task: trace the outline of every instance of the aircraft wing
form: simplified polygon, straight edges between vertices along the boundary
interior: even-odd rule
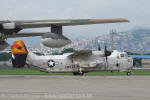
[[[31,20],[27,21],[12,21],[15,22],[17,28],[22,28],[20,29],[29,28],[34,28],[47,27],[51,27],[52,25],[61,26],[69,26],[80,25],[95,24],[111,23],[126,22],[130,22],[126,19],[122,18],[118,18],[114,19],[76,19],[66,20],[68,19],[64,20],[33,20],[29,21]]]
[[[25,33],[22,32],[21,34],[21,32],[16,34],[10,36],[10,37],[8,35],[8,38],[13,38],[22,37],[27,37],[36,36],[40,36],[46,33],[47,32],[33,32],[29,33],[31,32]]]

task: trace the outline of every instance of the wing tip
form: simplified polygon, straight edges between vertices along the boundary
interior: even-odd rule
[[[120,21],[125,22],[131,23],[130,22],[128,19],[124,18],[120,18]]]
[[[127,23],[131,22],[127,19],[125,18],[112,18],[110,19],[92,19],[89,21],[96,22],[101,22],[108,23],[112,23],[125,22],[129,22]]]
[[[126,19],[125,18],[125,22],[131,23],[130,22],[130,20]]]

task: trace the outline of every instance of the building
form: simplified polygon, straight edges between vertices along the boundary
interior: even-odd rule
[[[133,61],[134,64],[133,65],[137,67],[150,67],[150,55],[129,55],[127,56],[132,57],[134,62]]]

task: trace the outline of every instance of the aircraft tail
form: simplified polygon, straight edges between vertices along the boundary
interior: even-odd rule
[[[14,41],[13,44],[12,46],[11,44],[11,49],[12,59],[12,63],[14,68],[24,68],[26,61],[26,57],[27,59],[28,52],[24,43],[22,40],[16,40],[18,41]]]

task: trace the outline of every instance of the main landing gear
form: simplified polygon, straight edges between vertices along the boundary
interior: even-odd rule
[[[128,76],[132,75],[131,74],[131,70],[128,70],[126,74]]]
[[[81,72],[73,72],[73,76],[74,75],[78,76],[76,75],[83,76],[84,74],[84,72],[80,73]]]
[[[81,69],[80,67],[78,72],[73,72],[73,75],[78,75],[83,76],[84,74],[82,67]]]

